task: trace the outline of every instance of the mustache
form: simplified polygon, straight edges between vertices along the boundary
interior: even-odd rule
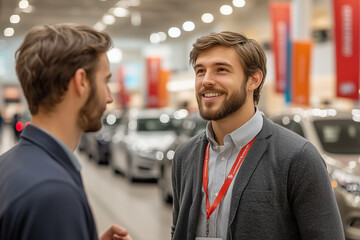
[[[202,95],[206,92],[208,91],[215,92],[222,94],[226,94],[228,92],[222,89],[218,89],[213,87],[205,87],[201,89],[198,94],[201,95]]]

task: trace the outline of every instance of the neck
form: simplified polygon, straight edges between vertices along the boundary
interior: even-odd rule
[[[255,108],[253,104],[249,104],[245,105],[245,103],[242,107],[235,112],[229,115],[222,119],[214,121],[215,120],[211,121],[213,130],[214,132],[216,142],[220,145],[224,145],[224,136],[234,131],[242,126],[248,121],[252,118],[255,113]]]
[[[80,137],[82,132],[76,125],[72,118],[65,114],[62,114],[54,112],[50,114],[38,113],[32,117],[31,124],[44,130],[52,134],[66,145],[67,145],[73,152],[77,146]]]

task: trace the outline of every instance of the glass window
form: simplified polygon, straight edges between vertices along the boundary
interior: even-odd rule
[[[330,153],[343,154],[360,154],[360,123],[349,119],[347,120],[319,120],[314,122],[314,125],[319,138],[324,150]]]

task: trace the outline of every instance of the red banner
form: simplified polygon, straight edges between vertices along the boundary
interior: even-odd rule
[[[292,89],[293,103],[308,106],[309,104],[309,93],[310,83],[309,79],[310,73],[311,48],[311,42],[307,41],[295,41],[293,44],[293,48],[292,73],[293,85]]]
[[[276,87],[276,91],[281,93],[285,92],[285,90],[287,83],[287,73],[289,65],[288,64],[289,60],[288,59],[288,44],[290,37],[290,10],[291,2],[270,2],[270,13],[272,22],[273,38],[272,48],[273,50],[275,62]]]
[[[359,96],[360,69],[359,50],[360,41],[359,34],[359,30],[360,0],[333,0],[334,17],[335,25],[336,61],[337,85],[337,96],[358,100]]]
[[[160,81],[161,62],[161,58],[147,58],[147,88],[148,86],[147,94],[147,98],[146,103],[147,101],[147,107],[152,108],[156,108],[160,107],[158,85]]]

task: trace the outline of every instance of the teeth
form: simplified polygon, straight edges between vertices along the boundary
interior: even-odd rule
[[[206,97],[216,97],[221,95],[218,93],[207,93],[203,95]]]

